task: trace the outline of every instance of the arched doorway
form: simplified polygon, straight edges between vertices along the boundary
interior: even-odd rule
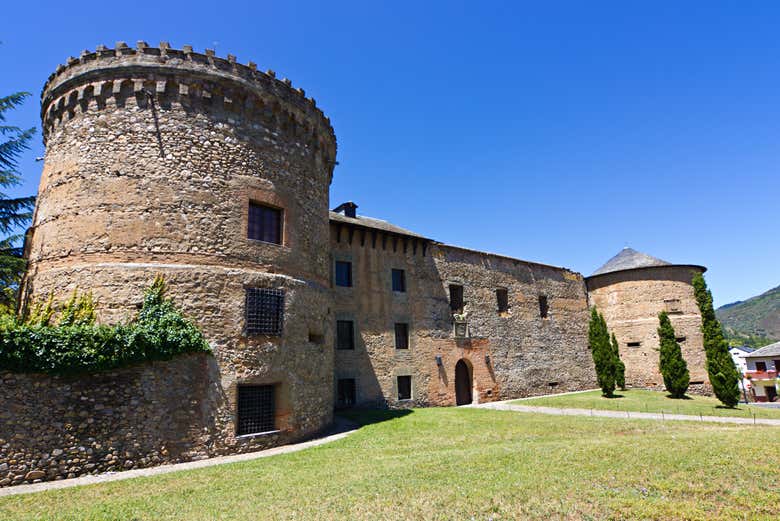
[[[464,405],[472,403],[472,377],[471,370],[468,363],[465,360],[461,359],[456,363],[455,370],[455,379],[456,401],[456,405]]]

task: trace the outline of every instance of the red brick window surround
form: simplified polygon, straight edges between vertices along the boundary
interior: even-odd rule
[[[248,220],[247,235],[249,239],[275,244],[282,244],[283,211],[278,208],[250,201],[248,212]]]

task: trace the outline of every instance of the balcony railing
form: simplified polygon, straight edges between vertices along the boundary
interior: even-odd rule
[[[766,371],[747,371],[745,374],[746,379],[765,380],[776,379],[778,376],[778,370],[768,370]]]

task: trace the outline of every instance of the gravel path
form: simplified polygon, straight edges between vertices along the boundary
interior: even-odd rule
[[[169,473],[178,471],[202,468],[217,465],[251,460],[298,451],[317,446],[341,439],[356,431],[358,426],[338,417],[329,434],[319,438],[304,442],[277,447],[256,452],[218,457],[195,461],[133,470],[92,475],[63,480],[19,485],[11,487],[0,488],[0,497],[87,485]]]
[[[631,419],[643,419],[665,421],[688,421],[722,423],[749,425],[761,425],[780,426],[780,419],[772,419],[714,416],[655,413],[573,408],[562,408],[520,405],[512,402],[517,400],[493,402],[470,406],[472,407],[492,409],[566,416],[586,416]]]

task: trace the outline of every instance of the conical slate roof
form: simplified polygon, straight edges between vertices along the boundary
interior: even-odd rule
[[[668,262],[627,247],[609,260],[602,266],[595,271],[591,276],[620,271],[638,268],[669,265],[672,264]]]

